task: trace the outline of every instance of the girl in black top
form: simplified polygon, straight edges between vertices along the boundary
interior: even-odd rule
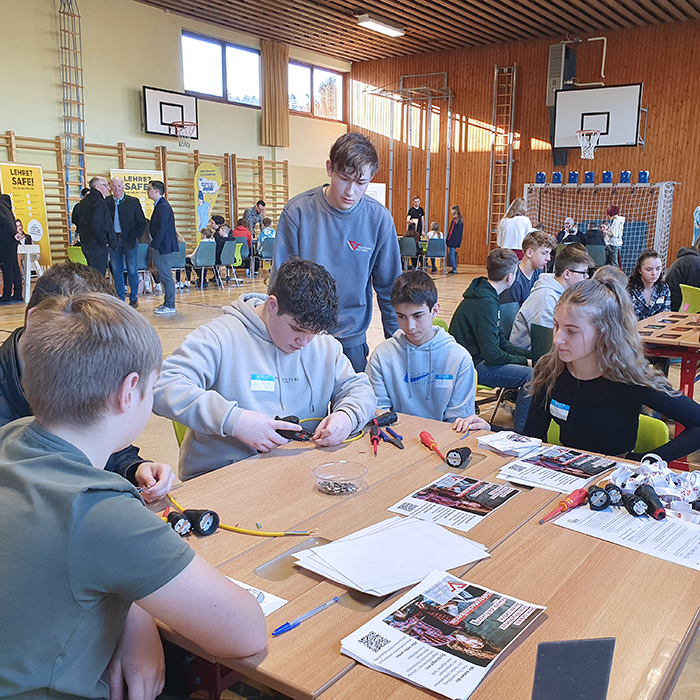
[[[610,455],[622,455],[638,460],[643,456],[633,452],[638,429],[638,418],[643,405],[685,425],[686,430],[655,452],[668,463],[700,448],[700,405],[671,388],[667,380],[652,368],[644,358],[642,341],[636,327],[636,318],[626,290],[613,280],[590,279],[580,282],[565,291],[557,305],[554,318],[554,337],[552,350],[538,361],[534,371],[532,385],[533,400],[523,433],[545,440],[551,418],[559,424],[561,444],[573,448]]]

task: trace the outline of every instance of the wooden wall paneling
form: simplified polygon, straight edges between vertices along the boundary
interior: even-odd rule
[[[693,98],[693,78],[700,70],[700,51],[697,46],[700,21],[691,21],[608,32],[605,85],[644,82],[643,105],[650,107],[646,148],[599,148],[593,161],[582,161],[578,149],[569,149],[567,167],[553,168],[549,136],[549,111],[545,103],[548,47],[561,38],[469,48],[410,57],[398,57],[352,64],[353,104],[351,128],[367,134],[377,145],[382,166],[375,179],[379,182],[388,182],[388,108],[376,104],[381,98],[363,94],[364,86],[383,86],[399,80],[400,76],[445,71],[454,94],[452,171],[450,200],[460,205],[465,221],[465,235],[459,258],[461,263],[482,264],[487,253],[486,236],[488,195],[489,141],[492,113],[493,66],[518,64],[514,129],[514,156],[511,198],[521,196],[525,183],[534,182],[536,172],[545,171],[549,182],[553,171],[579,171],[593,170],[598,183],[604,170],[612,170],[617,183],[621,170],[631,170],[634,182],[639,170],[650,170],[650,182],[680,181],[675,200],[669,248],[672,261],[679,246],[691,244],[692,216],[700,189],[700,170],[695,166],[700,158],[700,112]],[[405,124],[395,132],[392,214],[400,232],[405,222],[407,148]],[[429,218],[444,205],[444,194],[437,185],[444,176],[446,117],[440,116],[440,148],[431,155],[432,182]],[[579,82],[583,83],[600,81],[601,42],[577,45]],[[415,192],[424,155],[414,144],[412,188]],[[447,106],[435,104],[441,111]]]

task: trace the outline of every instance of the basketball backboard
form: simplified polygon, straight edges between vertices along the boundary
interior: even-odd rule
[[[197,98],[181,93],[143,86],[144,115],[144,125],[146,133],[174,136],[177,134],[169,127],[174,122],[180,122],[184,121],[198,123]],[[191,139],[198,139],[198,125],[192,134]]]
[[[591,87],[556,91],[554,124],[554,139],[553,148],[579,148],[576,131],[597,129],[601,132],[598,147],[612,147],[635,146],[639,144],[639,129],[643,83],[604,87]]]

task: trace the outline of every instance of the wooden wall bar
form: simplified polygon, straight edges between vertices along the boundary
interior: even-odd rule
[[[600,183],[603,170],[612,170],[618,183],[620,170],[631,170],[635,182],[638,170],[650,170],[650,182],[673,180],[680,183],[675,199],[668,261],[673,260],[678,247],[691,243],[693,211],[700,201],[700,109],[696,97],[698,76],[700,72],[700,21],[689,21],[606,33],[608,45],[604,84],[609,85],[644,82],[643,105],[649,108],[646,151],[639,148],[610,148],[598,150],[594,161],[581,161],[579,151],[570,150],[566,167],[554,168],[549,145],[549,111],[545,103],[548,47],[564,38],[512,43],[356,63],[352,67],[352,129],[365,132],[378,146],[382,167],[375,181],[388,182],[389,144],[389,112],[387,99],[363,94],[363,88],[384,86],[399,80],[401,76],[446,71],[454,95],[450,203],[460,204],[465,220],[465,237],[460,253],[461,263],[482,264],[487,253],[486,240],[494,65],[507,66],[517,62],[517,79],[514,129],[516,136],[511,197],[522,196],[523,184],[534,181],[536,171],[546,171],[550,182],[552,170],[575,171],[594,170]],[[439,113],[439,130],[434,120],[431,160],[430,209],[426,211],[426,220],[444,222],[447,103],[436,101],[432,110]],[[400,233],[406,219],[407,179],[406,110],[395,109],[393,213]],[[602,41],[577,45],[577,73],[580,83],[600,81]],[[417,128],[420,119],[414,118],[411,192],[425,198],[425,130]]]

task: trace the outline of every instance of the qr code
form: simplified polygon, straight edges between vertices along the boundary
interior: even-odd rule
[[[510,471],[517,472],[521,472],[526,470],[527,468],[526,466],[517,464],[513,463],[515,464],[508,465],[508,470]]]
[[[374,652],[379,652],[382,648],[390,643],[390,640],[372,631],[371,631],[363,637],[359,639],[359,642],[369,649]]]
[[[418,507],[418,505],[406,502],[405,502],[398,505],[396,509],[401,510],[407,512],[411,512]]]

